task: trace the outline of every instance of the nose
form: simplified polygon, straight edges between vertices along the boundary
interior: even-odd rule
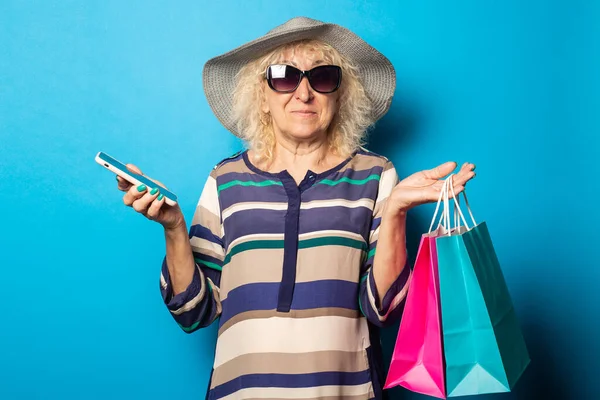
[[[297,99],[303,102],[307,102],[311,100],[313,98],[313,94],[312,89],[309,84],[307,77],[303,77],[298,87],[295,92],[295,95]]]

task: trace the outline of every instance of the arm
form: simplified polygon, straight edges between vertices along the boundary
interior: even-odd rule
[[[166,255],[167,272],[170,278],[173,295],[177,295],[185,291],[193,281],[195,269],[195,262],[190,242],[190,238],[185,223],[173,228],[165,229]]]
[[[405,234],[406,212],[394,214],[390,212],[393,208],[387,206],[391,194],[398,181],[397,175],[392,163],[388,161],[381,176],[378,194],[373,214],[373,219],[369,241],[369,251],[366,262],[363,268],[363,273],[359,290],[359,299],[362,311],[369,321],[378,326],[385,326],[397,319],[402,311],[402,304],[407,291],[410,274],[410,268],[406,267],[406,251]]]
[[[406,212],[397,215],[387,214],[384,210],[380,227],[378,244],[374,259],[373,272],[377,293],[387,293],[406,267],[407,254],[406,245]]]
[[[166,248],[166,256],[163,262],[161,274],[161,294],[166,305],[173,317],[185,332],[190,333],[200,328],[210,325],[221,313],[221,305],[219,291],[221,272],[224,256],[224,252],[221,236],[221,218],[215,177],[211,173],[205,185],[194,215],[189,233],[184,225],[165,230]]]
[[[444,184],[440,179],[449,174],[457,167],[455,162],[444,163],[433,169],[418,172],[398,182],[398,178],[392,163],[388,162],[384,168],[380,182],[379,190],[374,212],[373,224],[371,232],[369,253],[360,287],[360,302],[363,313],[371,322],[379,326],[383,326],[399,317],[402,311],[401,305],[406,297],[411,270],[406,267],[406,212],[415,206],[436,201]],[[454,191],[457,195],[463,190],[467,182],[475,176],[473,164],[465,163],[453,179]],[[383,293],[383,298],[379,297]]]

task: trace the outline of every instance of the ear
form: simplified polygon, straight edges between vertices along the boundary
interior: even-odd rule
[[[261,105],[261,110],[264,114],[268,114],[270,110],[267,102],[266,99],[263,98]]]

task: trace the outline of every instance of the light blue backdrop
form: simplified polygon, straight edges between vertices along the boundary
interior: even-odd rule
[[[487,220],[534,360],[514,393],[489,398],[524,398],[589,399],[596,397],[600,328],[598,313],[600,273],[598,268],[597,157],[600,147],[600,53],[599,2],[584,1],[345,1],[253,2],[229,1],[5,1],[0,2],[0,190],[2,209],[0,236],[1,295],[0,316],[0,399],[187,399],[203,397],[213,355],[214,327],[188,336],[172,321],[161,301],[157,284],[164,247],[161,229],[123,205],[113,177],[92,160],[99,149],[141,167],[146,174],[162,180],[179,195],[183,211],[189,220],[207,174],[215,163],[239,149],[241,144],[220,126],[203,97],[201,70],[205,60],[252,39],[292,17],[301,15],[339,23],[352,29],[390,58],[398,74],[397,94],[390,113],[380,122],[369,147],[392,158],[402,176],[450,160],[476,162],[478,176],[468,189],[476,218]],[[418,237],[426,228],[433,208],[424,206],[410,214],[410,248],[413,255]],[[388,354],[395,340],[395,328],[384,332]],[[391,391],[395,398],[416,398],[400,388]]]

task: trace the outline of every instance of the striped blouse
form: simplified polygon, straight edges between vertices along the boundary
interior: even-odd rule
[[[382,397],[383,371],[378,328],[400,317],[411,271],[408,266],[382,297],[377,291],[371,269],[376,249],[383,205],[399,178],[390,160],[361,148],[338,166],[319,174],[309,171],[299,186],[287,171],[268,173],[257,168],[250,162],[247,152],[242,152],[219,163],[211,172],[202,191],[190,229],[189,236],[197,267],[192,282],[184,292],[173,295],[165,257],[161,275],[161,294],[175,321],[188,333],[207,326],[218,319],[218,335],[207,399],[314,399],[319,398],[378,399]]]

